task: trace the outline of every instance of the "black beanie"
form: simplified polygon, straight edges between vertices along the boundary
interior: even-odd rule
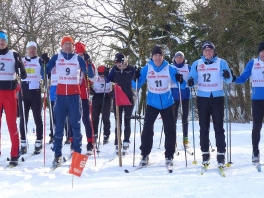
[[[158,46],[155,46],[152,51],[152,56],[156,54],[160,54],[160,55],[164,56],[164,53],[162,48]]]
[[[259,44],[258,53],[260,53],[263,49],[264,51],[264,42],[262,42]]]

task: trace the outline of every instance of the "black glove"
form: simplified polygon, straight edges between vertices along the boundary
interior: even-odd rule
[[[43,64],[47,64],[49,62],[50,58],[49,58],[47,53],[43,53],[40,58],[41,58],[41,60]]]
[[[179,73],[178,73],[176,74],[175,75],[176,81],[181,83],[180,84],[184,83],[183,82],[183,75]]]
[[[107,94],[110,96],[108,97],[113,98],[114,96],[114,90],[113,90]]]
[[[89,55],[85,52],[84,53],[84,60],[88,62],[90,65],[92,62]]]
[[[192,77],[189,79],[188,78],[187,85],[190,87],[194,86],[194,81]]]
[[[136,83],[137,78],[138,80],[141,75],[140,73],[141,67],[137,67],[139,68],[135,67],[134,80]]]
[[[89,91],[90,95],[94,95],[95,93],[94,89],[92,88],[90,88],[90,93]]]
[[[234,82],[236,80],[236,76],[233,74],[233,70],[231,69],[232,78],[232,82]]]
[[[230,78],[230,74],[228,70],[223,70],[223,74],[222,75],[225,79],[229,79]]]
[[[104,74],[105,77],[108,77],[110,69],[109,67],[105,67]]]

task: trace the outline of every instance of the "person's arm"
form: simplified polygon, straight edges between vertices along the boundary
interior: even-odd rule
[[[193,87],[197,84],[198,75],[197,71],[198,61],[197,59],[192,65],[191,67],[190,74],[189,72],[187,83],[190,88]],[[192,78],[193,82],[193,85],[189,85],[191,84],[189,83]]]
[[[179,73],[177,69],[173,67],[170,66],[169,69],[170,76],[173,82],[177,84],[178,86],[180,83],[180,88],[183,89],[187,88],[186,87],[186,81],[184,80],[182,75],[181,74],[182,82],[181,84],[180,82],[176,80],[176,74],[177,74]]]
[[[135,89],[137,88],[138,91],[145,82],[146,82],[146,78],[148,69],[148,66],[143,66],[145,67],[141,68],[140,73],[140,77],[138,79],[138,83],[136,88],[136,83],[133,79],[132,82],[131,82],[132,84],[132,88]]]
[[[51,59],[47,62],[46,67],[46,74],[49,74],[54,67],[55,67],[57,59],[58,59],[58,54],[54,55],[53,55]]]
[[[18,75],[20,75],[21,79],[26,79],[27,77],[27,75],[24,65],[20,56],[17,52],[12,52],[14,53],[15,63],[15,70]],[[20,73],[19,71],[20,68]]]
[[[246,65],[246,66],[240,76],[236,77],[236,80],[234,82],[237,84],[242,84],[244,83],[250,78],[254,62],[254,60],[250,60]]]
[[[221,69],[220,73],[224,82],[227,84],[231,83],[232,81],[232,76],[231,71],[226,61],[222,59],[221,58],[220,67],[220,71]],[[226,74],[227,76],[228,77],[223,76],[225,75],[225,72]],[[226,72],[227,72],[228,72],[227,74]]]
[[[89,78],[93,78],[94,76],[94,72],[92,67],[92,63],[88,63],[88,60],[87,63],[86,63],[82,57],[78,55],[78,60],[80,67],[85,74],[87,74]],[[87,65],[87,68],[86,66]]]

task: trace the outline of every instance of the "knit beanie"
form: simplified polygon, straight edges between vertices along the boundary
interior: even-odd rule
[[[115,56],[114,62],[115,62],[118,63],[116,62],[124,63],[126,59],[125,55],[121,54],[122,53],[117,53]]]
[[[86,47],[84,43],[78,42],[76,43],[75,44],[75,51],[77,54],[82,53],[84,53],[86,51]]]
[[[31,47],[32,46],[37,48],[37,46],[36,42],[32,41],[29,41],[26,46],[26,48]]]
[[[264,51],[264,42],[262,42],[259,44],[258,53],[260,53],[263,49]]]
[[[202,47],[202,51],[207,48],[211,48],[211,49],[215,50],[215,46],[212,42],[208,41],[207,41],[203,43]]]
[[[0,39],[4,39],[7,43],[8,41],[8,37],[6,33],[2,31],[0,31]]]
[[[152,56],[156,55],[154,54],[159,54],[163,56],[164,56],[164,52],[162,48],[159,46],[155,46],[152,50]]]
[[[99,65],[97,69],[98,73],[104,73],[105,69],[105,66],[101,65],[100,67]]]
[[[72,37],[68,36],[64,36],[61,41],[61,46],[66,42],[72,42],[70,43],[74,44],[74,39],[73,41]]]

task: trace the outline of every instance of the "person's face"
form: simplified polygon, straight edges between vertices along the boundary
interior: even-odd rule
[[[122,62],[124,63],[120,62],[115,62],[116,66],[121,70],[125,69],[126,67],[126,63]]]
[[[210,60],[213,56],[214,54],[214,50],[210,48],[207,48],[203,50],[203,55],[206,59]]]
[[[7,43],[5,39],[0,39],[0,49],[3,49],[7,47]]]
[[[73,50],[73,43],[69,42],[65,42],[64,44],[63,42],[62,49],[65,53],[71,53]]]
[[[177,56],[176,58],[175,56],[175,61],[177,64],[181,64],[184,60],[185,59],[181,56]]]
[[[31,58],[36,56],[37,54],[37,48],[35,46],[31,46],[27,48],[27,55]]]
[[[164,59],[163,55],[159,54],[155,54],[152,56],[152,61],[153,59],[154,63],[157,67],[161,66],[161,64],[162,64]]]
[[[84,58],[84,54],[82,53],[78,53],[78,55]]]
[[[264,62],[264,50],[262,50],[261,52],[260,50],[259,56],[260,60]]]

